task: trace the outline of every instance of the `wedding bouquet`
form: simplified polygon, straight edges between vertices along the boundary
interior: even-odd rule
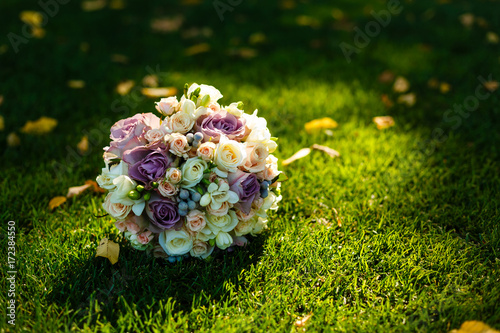
[[[224,106],[219,105],[218,100],[223,97],[217,89],[209,85],[186,84],[180,101],[175,97],[162,98],[156,105],[156,110],[161,114],[161,118],[151,113],[143,113],[117,122],[111,128],[111,144],[103,149],[105,166],[97,179],[99,186],[109,191],[102,206],[116,220],[115,225],[135,249],[153,252],[156,257],[167,258],[171,262],[190,256],[206,259],[216,249],[225,250],[234,246],[244,246],[248,241],[245,235],[257,235],[268,226],[268,210],[275,210],[281,198],[277,158],[271,154],[277,149],[276,138],[272,138],[265,119],[257,116],[257,110],[251,115],[243,112],[243,103],[239,102]]]

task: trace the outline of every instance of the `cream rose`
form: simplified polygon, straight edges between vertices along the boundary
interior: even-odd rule
[[[249,172],[254,173],[260,172],[264,170],[266,166],[266,161],[269,154],[267,146],[261,143],[253,143],[251,144],[246,144],[246,149],[247,157],[244,163],[240,168]]]
[[[167,98],[162,98],[159,102],[155,102],[156,106],[156,109],[162,114],[166,116],[169,116],[177,110],[179,102],[177,101],[177,97],[169,97]]]
[[[215,150],[216,148],[216,144],[212,142],[205,142],[200,145],[197,150],[197,156],[208,162],[212,160],[214,157]]]
[[[180,170],[176,168],[169,168],[166,173],[166,178],[170,183],[175,185],[179,183],[181,181],[182,177],[182,175],[181,170]]]
[[[278,160],[275,156],[271,155],[269,155],[266,160],[266,165],[263,171],[257,174],[257,175],[260,179],[264,179],[270,181],[271,181],[278,176],[280,172],[278,169]]]
[[[182,176],[181,187],[188,188],[196,186],[202,179],[204,174],[204,170],[208,168],[208,166],[206,162],[197,157],[195,157],[187,160],[183,165],[181,170],[182,172]]]
[[[177,112],[169,118],[165,125],[169,133],[173,133],[172,132],[184,134],[191,130],[195,123],[195,119],[186,113],[182,112]]]
[[[159,234],[159,243],[165,251],[169,256],[176,256],[185,254],[191,251],[193,244],[193,240],[191,236],[187,231],[183,229],[179,230],[171,229],[166,229]]]
[[[164,129],[162,128],[158,128],[156,129],[152,129],[147,132],[144,137],[150,143],[158,142],[158,141],[162,140],[165,135],[166,134]]]
[[[182,157],[187,158],[187,153],[190,149],[189,145],[188,144],[186,136],[182,134],[177,133],[173,133],[169,135],[165,135],[165,142],[169,144],[170,149],[168,150],[173,154]]]
[[[191,256],[196,257],[198,257],[204,259],[211,255],[214,249],[214,246],[211,246],[207,243],[203,241],[199,240],[195,240],[193,244],[193,246],[190,252]]]
[[[207,215],[207,224],[212,231],[216,234],[220,231],[229,232],[234,229],[237,224],[238,224],[238,220],[236,214],[233,210],[230,210],[227,215],[221,216]]]
[[[254,219],[250,219],[246,220],[240,220],[234,229],[234,232],[237,237],[242,236],[250,233],[251,231],[252,233],[254,223],[255,223]]]
[[[186,228],[192,232],[198,232],[203,229],[206,225],[205,213],[195,209],[196,210],[191,210],[186,216]]]
[[[225,136],[221,136],[220,140],[215,152],[215,157],[214,161],[217,166],[221,170],[225,172],[236,172],[237,168],[242,165],[246,158],[246,153],[243,144],[236,141],[227,139]]]
[[[161,195],[165,197],[171,197],[175,196],[178,192],[178,187],[174,185],[167,181],[163,181],[159,183],[158,190]]]
[[[113,203],[111,199],[112,197],[112,193],[108,193],[102,206],[106,212],[107,212],[113,217],[118,220],[124,220],[130,213],[132,209],[132,205],[125,205],[121,203]]]

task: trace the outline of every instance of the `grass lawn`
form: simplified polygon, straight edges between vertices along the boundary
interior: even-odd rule
[[[488,93],[478,77],[500,81],[500,16],[500,1],[401,1],[401,11],[347,61],[339,45],[343,42],[354,46],[354,26],[364,31],[376,12],[387,8],[384,1],[353,0],[325,1],[290,0],[272,1],[244,0],[219,17],[212,1],[125,1],[121,10],[116,0],[99,10],[83,12],[81,0],[58,5],[58,12],[45,23],[45,37],[24,39],[16,54],[7,37],[10,31],[22,37],[23,22],[18,17],[23,10],[44,10],[34,1],[1,0],[0,93],[5,98],[0,108],[6,127],[0,134],[0,200],[2,264],[0,291],[3,315],[8,301],[7,221],[16,221],[16,326],[9,325],[4,314],[0,326],[2,332],[88,331],[133,332],[193,331],[234,332],[402,332],[449,332],[468,320],[480,320],[500,330],[500,90]],[[158,74],[160,85],[182,88],[185,82],[207,83],[220,89],[224,96],[222,104],[242,100],[248,113],[257,108],[280,143],[276,154],[282,161],[301,148],[317,143],[334,148],[342,155],[335,159],[318,151],[283,168],[290,180],[283,184],[283,200],[268,229],[245,248],[218,255],[208,262],[191,259],[172,265],[142,254],[121,241],[110,217],[99,218],[104,195],[87,192],[51,212],[48,201],[97,176],[102,168],[102,147],[108,144],[109,127],[116,121],[139,112],[154,112],[154,100],[140,95],[141,79],[153,70]],[[408,80],[417,102],[412,106],[396,102],[400,94],[377,79],[385,69]],[[26,122],[44,116],[58,119],[58,126],[50,133],[39,137],[19,132]],[[95,258],[96,247],[103,236],[122,242],[119,262],[113,266],[105,258]],[[328,115],[340,125],[330,133],[306,134],[304,123]],[[164,34],[151,29],[152,19],[178,17],[184,20],[178,29],[168,20]],[[392,115],[396,126],[379,131],[371,118]],[[138,86],[122,97],[114,90],[120,80],[134,80]],[[89,151],[81,156],[75,148],[84,134],[90,137]],[[11,131],[19,134],[21,145],[9,148],[6,139]],[[464,13],[474,14],[472,26],[466,28],[459,18]],[[431,79],[450,84],[441,91],[428,86]],[[84,80],[83,89],[68,88],[67,80]],[[206,52],[188,55],[193,45]],[[395,103],[386,107],[381,95]],[[296,321],[312,313],[302,326]]]

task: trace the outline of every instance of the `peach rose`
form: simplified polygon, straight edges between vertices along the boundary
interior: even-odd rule
[[[159,193],[163,196],[166,197],[170,197],[175,196],[178,192],[178,187],[174,185],[167,181],[163,181],[159,183],[158,189]]]
[[[197,151],[197,155],[205,161],[210,161],[213,159],[215,150],[216,148],[216,144],[212,142],[205,142],[198,147]]]
[[[196,210],[191,210],[187,216],[186,217],[186,226],[188,230],[194,233],[199,231],[205,227],[206,223],[205,217],[205,213],[195,209]]]

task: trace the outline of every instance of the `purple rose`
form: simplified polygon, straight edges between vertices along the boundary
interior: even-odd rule
[[[215,112],[205,116],[201,116],[197,121],[195,126],[196,130],[203,133],[205,141],[209,141],[211,137],[211,142],[218,143],[221,135],[226,135],[229,139],[239,141],[245,136],[246,128],[245,126],[246,122],[244,118],[237,117],[225,111],[218,112]]]
[[[180,216],[178,212],[178,207],[176,203],[168,199],[161,197],[157,195],[153,195],[146,205],[146,212],[150,220],[152,225],[162,230],[165,229],[169,229],[174,227],[176,223],[180,221]]]
[[[236,193],[241,200],[234,206],[249,215],[251,209],[252,203],[256,198],[260,197],[260,185],[255,174],[251,173],[246,173],[238,169],[236,173],[229,173],[227,178],[230,186],[230,190]]]
[[[172,162],[170,155],[166,150],[164,146],[158,145],[154,145],[149,147],[137,147],[125,152],[123,156],[123,161],[129,165],[129,169],[128,171],[129,177],[144,184],[147,189],[151,189],[151,183],[159,180],[165,176],[167,170],[170,166]]]
[[[144,136],[147,132],[153,128],[160,128],[160,118],[150,112],[145,114],[136,114],[135,116],[125,119],[120,120],[111,127],[111,132],[110,137],[112,141],[107,151],[121,157],[124,152],[138,146],[144,145],[148,143]]]

